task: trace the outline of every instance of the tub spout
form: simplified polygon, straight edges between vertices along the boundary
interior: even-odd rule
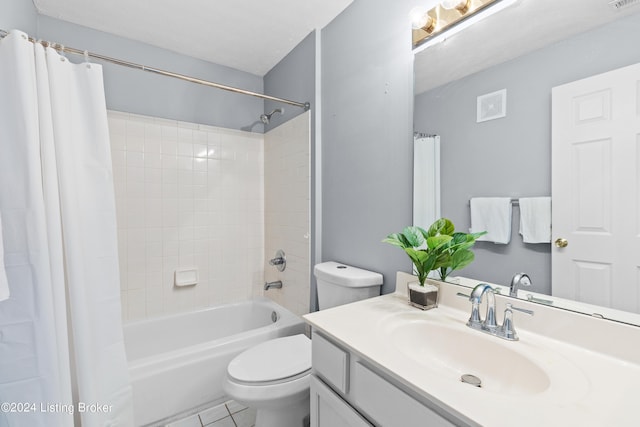
[[[283,284],[282,285],[282,281],[278,280],[279,281],[269,282],[265,282],[264,287],[265,292],[271,288],[282,288]]]

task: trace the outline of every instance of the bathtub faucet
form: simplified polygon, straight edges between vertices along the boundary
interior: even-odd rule
[[[281,272],[285,270],[286,268],[286,257],[284,252],[282,249],[278,249],[275,256],[273,259],[269,260],[269,264],[272,266],[276,267],[277,270]]]
[[[278,280],[279,281],[269,282],[265,282],[264,287],[265,292],[271,288],[282,288],[283,284],[282,285],[282,281]]]

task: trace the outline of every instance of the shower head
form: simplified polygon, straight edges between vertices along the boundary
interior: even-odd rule
[[[270,122],[270,120],[273,114],[277,112],[281,114],[285,113],[283,108],[277,108],[268,113],[269,114],[264,113],[260,116],[260,120],[265,124],[269,124]]]

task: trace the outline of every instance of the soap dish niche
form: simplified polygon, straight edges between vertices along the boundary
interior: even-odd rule
[[[195,267],[191,269],[179,269],[175,271],[174,278],[174,285],[177,287],[195,286],[198,282],[198,271]]]

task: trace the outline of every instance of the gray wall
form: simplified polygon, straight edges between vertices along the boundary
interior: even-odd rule
[[[28,33],[31,35],[35,35],[37,30],[37,11],[31,0],[2,0],[0,3],[0,29],[8,31],[12,29],[17,29]]]
[[[301,102],[310,102],[313,108],[315,101],[315,32],[312,32],[301,42],[284,58],[264,76],[264,94]],[[269,131],[292,118],[304,112],[303,108],[265,100],[265,111],[269,112],[276,108],[284,108],[284,115],[274,114],[270,123],[265,126],[265,131]]]
[[[411,271],[411,263],[404,252],[380,241],[390,233],[399,231],[412,221],[412,139],[413,61],[410,45],[411,36],[408,15],[414,3],[406,0],[391,2],[384,0],[355,0],[347,9],[322,31],[322,249],[323,261],[333,260],[383,273],[385,282],[383,292],[393,291],[396,270]],[[372,30],[364,35],[364,29]]]
[[[261,99],[233,93],[111,64],[104,64],[104,76],[107,105],[109,109],[172,119],[206,124],[235,129],[251,130],[262,133],[263,125],[252,126],[262,113],[263,103]],[[149,45],[44,16],[38,16],[38,37],[117,58],[253,91],[262,92],[263,81],[261,77],[234,69],[193,58]],[[69,55],[71,60],[81,60]]]
[[[640,36],[640,14],[574,37],[415,97],[415,130],[441,135],[442,214],[454,221],[457,229],[466,230],[470,226],[469,199],[475,196],[502,196],[521,197],[551,195],[551,113],[550,108],[552,87],[634,63],[640,62],[640,50],[636,47]],[[476,261],[459,274],[496,283],[509,284],[512,275],[522,270],[530,274],[536,291],[549,293],[551,288],[551,259],[550,244],[524,244],[518,232],[519,210],[515,207],[510,245],[498,245],[486,242],[478,242],[475,247]],[[476,124],[476,96],[507,88],[507,117]]]
[[[300,102],[307,102],[311,103],[310,157],[311,167],[310,171],[311,175],[310,196],[311,200],[310,213],[310,230],[315,230],[315,223],[316,219],[315,212],[316,207],[315,176],[316,165],[315,156],[316,104],[315,100],[316,78],[316,35],[315,31],[310,34],[284,58],[264,76],[264,88],[265,94]],[[284,115],[274,114],[270,123],[264,127],[266,132],[304,112],[304,109],[266,100],[264,109],[267,113],[276,108],[284,108]],[[310,291],[311,297],[310,306],[311,310],[317,309],[317,296],[315,279],[311,270],[310,277],[311,287]],[[312,267],[315,259],[315,245],[312,240],[310,247],[310,258]],[[312,232],[313,240],[317,237]]]

